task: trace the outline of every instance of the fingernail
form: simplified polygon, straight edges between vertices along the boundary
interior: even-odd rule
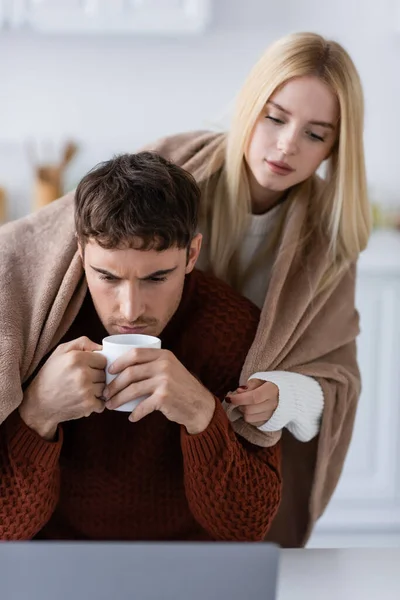
[[[238,389],[241,390],[247,390],[248,388],[248,386],[239,386]]]
[[[226,403],[231,404],[231,399],[229,397],[225,397],[224,399]]]
[[[110,395],[109,391],[106,387],[103,391],[103,397],[106,399],[108,399]]]

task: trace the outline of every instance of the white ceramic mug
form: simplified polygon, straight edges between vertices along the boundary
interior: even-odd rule
[[[154,336],[139,334],[119,334],[106,337],[102,340],[103,349],[95,352],[103,354],[107,360],[106,373],[106,384],[108,384],[118,375],[113,375],[108,372],[108,367],[118,358],[134,348],[161,348],[161,340]],[[137,405],[148,396],[141,397],[127,402],[114,410],[128,412],[132,412]]]

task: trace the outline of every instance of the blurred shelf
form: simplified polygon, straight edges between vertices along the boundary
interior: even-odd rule
[[[25,29],[40,33],[55,34],[150,34],[173,35],[203,33],[210,21],[212,0],[11,0],[0,0],[0,24],[3,6],[3,16],[10,28],[18,30]]]

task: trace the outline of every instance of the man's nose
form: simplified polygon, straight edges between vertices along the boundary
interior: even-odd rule
[[[143,314],[144,310],[144,306],[139,289],[133,286],[129,286],[129,288],[126,288],[122,293],[120,309],[122,315],[127,323],[133,323]]]

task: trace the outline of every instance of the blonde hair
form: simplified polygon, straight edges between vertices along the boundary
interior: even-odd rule
[[[236,254],[245,233],[251,208],[250,192],[244,157],[254,126],[266,102],[278,88],[292,78],[313,75],[318,77],[331,88],[338,100],[340,111],[338,139],[327,161],[326,184],[320,197],[310,198],[310,222],[318,225],[328,241],[329,266],[324,278],[323,287],[332,282],[345,267],[349,265],[367,245],[371,227],[371,216],[367,193],[363,141],[364,102],[360,79],[352,60],[342,46],[313,33],[299,33],[286,36],[269,47],[251,71],[238,96],[230,130],[212,157],[209,173],[218,173],[203,184],[206,215],[210,232],[210,260],[216,275],[232,283],[236,277]],[[316,187],[309,180],[292,188],[290,195],[293,201]]]

